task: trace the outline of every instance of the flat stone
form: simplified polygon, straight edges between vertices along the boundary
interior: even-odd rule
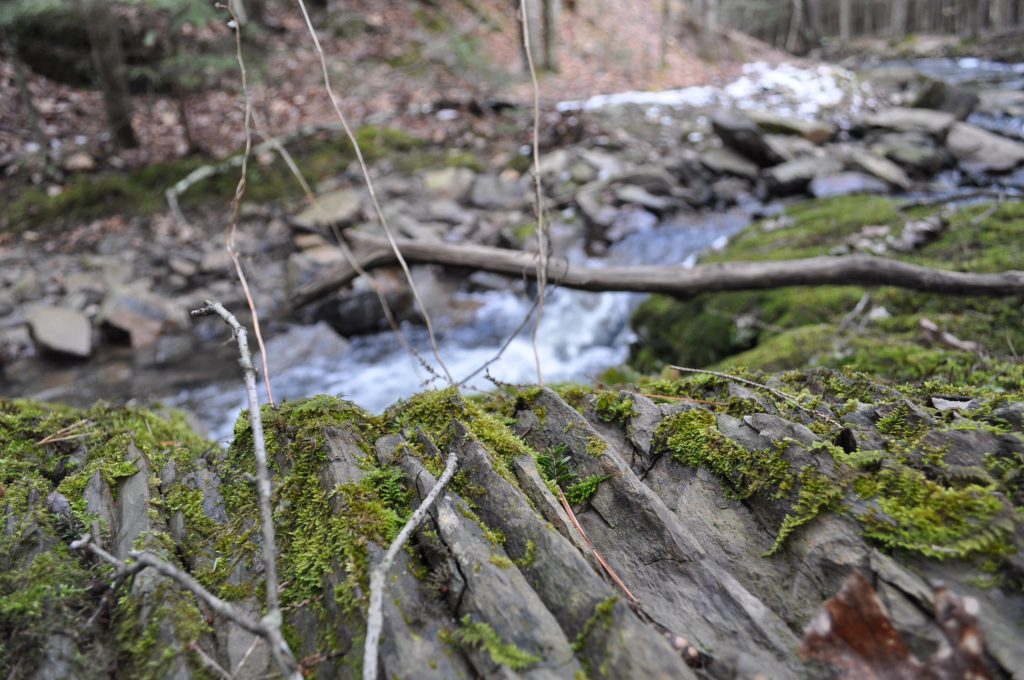
[[[912,184],[911,180],[903,170],[893,162],[872,153],[860,147],[851,147],[846,150],[846,164],[852,168],[874,176],[904,191],[909,190]]]
[[[441,198],[458,199],[464,196],[472,184],[476,174],[471,170],[467,168],[446,167],[441,169],[425,171],[422,176],[424,186],[427,191]]]
[[[773,151],[765,141],[763,133],[753,121],[741,114],[730,112],[719,112],[712,117],[712,126],[716,134],[721,138],[724,145],[753,161],[762,167],[776,164],[784,160]]]
[[[816,144],[801,136],[774,134],[768,134],[763,138],[770,148],[785,161],[811,156],[821,153],[820,149]]]
[[[871,128],[881,128],[903,132],[924,132],[940,139],[944,138],[956,121],[955,116],[947,112],[915,108],[893,108],[864,116],[860,121],[863,126]]]
[[[658,214],[663,214],[678,207],[678,202],[670,197],[653,195],[642,187],[627,184],[615,187],[614,193],[617,200],[623,203],[640,206]]]
[[[156,294],[138,287],[127,287],[113,290],[104,300],[98,318],[101,327],[120,335],[127,336],[133,349],[153,346],[166,327],[187,327],[185,311]]]
[[[792,135],[799,136],[817,145],[824,144],[835,137],[837,130],[835,126],[830,123],[819,121],[809,121],[782,116],[770,112],[760,111],[753,111],[747,114],[761,131],[769,134]]]
[[[955,158],[967,169],[974,171],[999,173],[1008,172],[1024,162],[1024,144],[984,130],[976,126],[965,123],[957,123],[951,129],[946,139],[946,147]]]
[[[508,181],[494,175],[479,175],[474,179],[470,193],[469,201],[474,206],[486,209],[513,209],[525,207],[528,202],[528,191],[524,183],[520,181]]]
[[[786,162],[775,166],[764,171],[764,176],[770,190],[776,195],[788,195],[804,191],[816,176],[834,174],[841,170],[839,163],[831,158],[819,158],[809,157]]]
[[[361,194],[353,189],[343,188],[317,196],[316,204],[307,208],[291,219],[292,224],[300,228],[311,229],[328,226],[332,224],[343,225],[350,224],[357,220],[361,213],[362,199]]]
[[[888,159],[903,167],[922,174],[931,175],[936,173],[953,162],[949,153],[942,147],[936,146],[932,137],[924,133],[916,132],[908,133],[888,133],[881,136],[870,147],[871,152],[877,155]]]
[[[831,175],[815,177],[810,183],[809,188],[810,193],[817,198],[823,198],[863,193],[874,194],[886,193],[889,188],[887,183],[873,176],[858,172],[851,171]]]
[[[756,179],[759,169],[755,163],[742,156],[738,153],[728,148],[716,148],[703,152],[700,156],[701,163],[709,170],[718,175],[724,174],[742,177],[751,180]]]
[[[38,307],[30,309],[26,312],[26,319],[34,342],[44,350],[84,358],[90,356],[92,345],[92,327],[88,319],[81,313],[71,309],[55,307]]]

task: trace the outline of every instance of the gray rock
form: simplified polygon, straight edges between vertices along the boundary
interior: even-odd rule
[[[979,103],[977,107],[979,111],[995,115],[1003,115],[1013,117],[1024,117],[1024,91],[1020,90],[992,89],[986,89],[979,92]]]
[[[728,148],[717,148],[707,150],[700,155],[700,161],[708,170],[717,175],[732,175],[752,180],[756,179],[758,174],[758,166],[744,157]]]
[[[20,302],[35,300],[39,298],[43,295],[43,289],[37,273],[32,269],[24,269],[16,279],[14,279],[10,288],[11,293],[15,299]]]
[[[804,157],[817,155],[821,153],[821,149],[812,142],[800,136],[767,134],[764,139],[766,143],[773,151],[785,161],[789,161]]]
[[[965,120],[977,106],[980,100],[976,93],[939,80],[928,79],[920,88],[911,104],[914,108],[923,108],[939,110],[950,113],[958,120]]]
[[[318,196],[316,204],[307,208],[290,220],[293,226],[305,229],[314,230],[335,224],[339,226],[349,225],[357,220],[361,214],[362,206],[362,198],[361,193],[353,189],[342,188]]]
[[[863,193],[874,194],[886,193],[889,189],[889,184],[873,176],[858,172],[843,172],[834,175],[820,176],[813,179],[809,186],[809,191],[815,198],[823,198]]]
[[[950,153],[969,171],[1001,173],[1009,171],[1024,163],[1024,143],[1017,142],[966,123],[956,123],[951,129],[946,139],[946,146]]]
[[[448,167],[440,169],[427,171],[422,174],[423,183],[426,190],[432,194],[440,198],[459,200],[467,193],[473,183],[476,173],[467,168]]]
[[[870,147],[871,151],[917,173],[927,175],[935,174],[952,163],[952,158],[945,148],[936,146],[933,138],[925,133],[911,132],[907,133],[888,133],[880,136]]]
[[[102,330],[115,337],[127,337],[132,347],[137,349],[154,345],[161,334],[168,329],[188,329],[188,317],[185,309],[140,286],[119,287],[111,291],[104,300],[97,318]]]
[[[718,112],[713,116],[711,121],[713,129],[727,147],[739,153],[762,167],[773,165],[783,160],[765,141],[762,132],[754,122],[741,114],[733,112]]]
[[[779,115],[765,111],[752,111],[747,114],[763,133],[772,134],[799,136],[816,145],[824,144],[835,137],[837,130],[833,124],[823,121],[808,121]]]
[[[901,132],[924,132],[940,140],[944,139],[956,121],[956,117],[947,112],[916,108],[891,108],[872,114],[866,115],[858,122],[865,127],[872,128],[881,128]]]
[[[814,178],[820,175],[834,174],[840,171],[841,167],[837,161],[831,158],[822,158],[806,157],[780,164],[763,171],[765,180],[770,191],[774,194],[783,196],[803,192]]]
[[[680,204],[675,199],[664,196],[658,196],[650,193],[642,187],[629,184],[615,187],[614,192],[615,198],[622,203],[640,206],[656,214],[662,215],[678,208]]]
[[[23,676],[32,680],[65,680],[69,678],[77,678],[81,679],[102,677],[105,669],[88,667],[73,637],[69,633],[55,631],[46,635],[43,645],[42,659],[31,673]]]
[[[92,327],[88,319],[81,313],[72,309],[53,307],[39,307],[26,310],[26,318],[33,341],[43,350],[83,358],[90,356],[92,347]]]
[[[83,496],[88,512],[97,516],[101,523],[101,530],[105,530],[111,536],[116,536],[119,532],[115,502],[110,488],[98,469],[90,478],[86,485]],[[98,536],[93,538],[101,545],[103,544],[102,537]]]
[[[882,157],[876,155],[860,147],[848,147],[845,151],[845,157],[846,165],[852,168],[872,175],[895,187],[905,191],[910,189],[912,182],[905,172],[896,164]]]
[[[513,181],[506,180],[494,175],[480,175],[474,178],[470,192],[469,203],[476,207],[486,209],[520,209],[526,207],[529,202],[529,193],[527,185],[522,179]]]

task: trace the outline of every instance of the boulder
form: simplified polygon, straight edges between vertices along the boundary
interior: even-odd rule
[[[341,226],[351,224],[360,217],[362,205],[362,195],[354,189],[342,188],[318,196],[316,204],[307,208],[289,220],[293,226],[304,229],[314,230],[335,224]]]
[[[752,180],[756,179],[759,169],[757,165],[729,148],[722,148],[708,149],[700,155],[700,161],[706,168],[716,175],[731,175],[746,178]]]
[[[869,147],[871,152],[878,156],[886,158],[919,175],[933,175],[952,163],[952,158],[944,147],[937,146],[931,136],[920,132],[909,132],[907,133],[887,133],[880,136]]]
[[[426,190],[437,197],[457,200],[463,197],[473,183],[476,174],[468,168],[445,167],[441,169],[425,171],[422,176],[424,186]]]
[[[873,176],[859,172],[849,171],[836,174],[816,177],[810,182],[809,191],[815,198],[824,198],[861,193],[880,194],[885,193],[890,189],[887,183]]]
[[[991,90],[982,90],[979,94],[979,103],[976,111],[999,116],[1024,117],[1024,91],[1020,90],[995,89]]]
[[[139,286],[117,287],[108,294],[102,303],[98,318],[101,329],[113,337],[127,338],[133,348],[149,347],[154,345],[161,334],[168,328],[184,328],[188,326],[188,318],[185,310],[162,297]]]
[[[946,139],[946,148],[968,171],[1000,173],[1008,172],[1024,162],[1024,144],[995,134],[966,123],[956,123],[950,131]]]
[[[671,197],[655,195],[640,186],[629,184],[615,186],[614,193],[615,197],[620,203],[639,206],[657,214],[664,214],[679,207],[679,202]]]
[[[495,175],[479,175],[474,179],[470,192],[469,201],[471,205],[484,209],[520,209],[526,207],[529,203],[529,190],[526,184],[522,179],[510,181]]]
[[[32,338],[39,347],[46,351],[83,358],[90,356],[92,347],[92,327],[88,319],[81,313],[71,309],[56,307],[38,307],[27,310],[26,317]]]
[[[800,157],[811,156],[821,153],[820,149],[817,145],[801,136],[777,134],[769,134],[765,136],[765,141],[772,150],[786,161],[793,160]]]
[[[833,139],[837,132],[835,125],[822,121],[810,121],[782,116],[767,111],[752,111],[748,115],[761,131],[768,134],[773,134],[802,137],[816,145],[820,145]]]
[[[763,171],[763,176],[769,189],[773,194],[783,196],[803,192],[814,178],[818,176],[834,174],[840,171],[841,167],[837,161],[831,158],[821,158],[807,157],[783,163]]]
[[[731,112],[719,112],[712,117],[712,126],[715,132],[721,139],[724,145],[746,157],[762,167],[774,165],[783,161],[782,157],[775,153],[765,141],[763,133],[753,121],[743,115]]]
[[[980,101],[978,95],[966,89],[949,84],[942,81],[929,79],[922,85],[912,103],[912,107],[938,110],[950,113],[958,120],[964,120],[974,111]]]
[[[912,182],[905,172],[897,164],[860,147],[850,147],[845,150],[845,160],[848,167],[870,174],[886,182],[895,187],[905,191],[910,189]]]
[[[879,128],[901,132],[923,132],[940,139],[944,138],[956,121],[955,116],[948,112],[917,108],[891,108],[862,117],[859,122],[862,127],[871,128]]]

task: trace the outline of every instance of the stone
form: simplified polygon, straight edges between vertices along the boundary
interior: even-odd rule
[[[980,100],[977,94],[963,88],[938,80],[928,79],[920,88],[911,103],[912,107],[938,110],[950,113],[958,120],[965,120],[977,106]]]
[[[757,177],[759,169],[757,165],[729,148],[715,148],[703,152],[700,156],[700,161],[708,170],[717,175],[731,175],[745,178],[754,181]]]
[[[132,443],[126,451],[126,460],[135,464],[138,471],[120,483],[116,496],[115,513],[117,529],[113,539],[112,554],[119,559],[126,559],[133,548],[136,539],[144,532],[148,532],[152,527],[149,511],[149,505],[151,496],[149,484],[152,470],[145,455]]]
[[[459,167],[448,167],[440,169],[427,171],[422,174],[423,183],[426,190],[437,197],[458,200],[462,198],[470,188],[476,175],[471,169]]]
[[[800,136],[772,134],[767,134],[764,138],[767,145],[779,156],[785,161],[793,160],[804,157],[817,155],[821,152],[819,147],[812,142]]]
[[[37,307],[26,310],[26,319],[34,342],[43,350],[83,358],[89,357],[92,349],[92,327],[87,317],[78,311],[59,307]]]
[[[133,348],[152,347],[165,330],[173,328],[181,329],[189,327],[187,314],[184,309],[170,302],[158,295],[138,286],[117,288],[110,292],[103,301],[98,317],[101,329],[116,338],[127,338]]]
[[[872,128],[881,128],[901,132],[923,132],[942,140],[956,122],[956,118],[951,114],[947,112],[916,108],[891,108],[862,117],[859,122],[863,127]]]
[[[770,191],[774,194],[783,196],[803,192],[814,178],[820,175],[834,174],[841,170],[839,162],[831,158],[824,158],[806,157],[780,164],[763,171],[763,175]]]
[[[994,115],[1014,117],[1024,117],[1024,90],[990,89],[986,89],[979,92],[979,98],[978,111]]]
[[[725,146],[737,152],[762,167],[774,165],[783,161],[782,157],[775,153],[766,142],[763,134],[756,124],[744,115],[732,112],[718,112],[713,116],[711,121],[714,131],[721,139]]]
[[[1009,139],[966,123],[956,123],[950,131],[946,139],[946,146],[950,153],[968,170],[978,172],[1005,173],[1024,163],[1024,143]]]
[[[679,203],[675,199],[664,196],[658,196],[650,193],[640,186],[625,184],[627,185],[616,186],[613,193],[618,201],[622,203],[640,206],[657,214],[664,214],[679,207]]]
[[[72,154],[63,160],[62,165],[63,169],[69,172],[84,172],[91,171],[96,169],[96,163],[92,156],[84,152],[77,152]]]
[[[345,226],[351,224],[357,220],[361,214],[362,206],[362,194],[354,189],[342,188],[318,196],[316,204],[308,207],[290,220],[293,226],[310,230],[327,227],[333,224],[340,226]]]
[[[833,175],[814,177],[809,186],[809,191],[815,198],[826,198],[830,197],[864,193],[873,194],[882,194],[888,192],[889,188],[887,183],[873,176],[858,172],[844,172]]]
[[[871,152],[878,156],[884,157],[920,175],[933,175],[952,163],[952,158],[944,147],[937,146],[931,136],[920,132],[910,132],[906,133],[885,133],[869,146]]]
[[[848,147],[845,151],[845,160],[847,166],[874,176],[901,190],[906,191],[910,189],[912,182],[905,172],[896,164],[882,157],[876,155],[860,147]]]
[[[529,201],[528,189],[524,181],[509,181],[495,175],[478,175],[474,180],[470,192],[469,203],[476,207],[486,209],[518,209],[526,207]]]
[[[43,293],[43,289],[38,275],[34,269],[29,268],[22,271],[14,280],[10,288],[11,293],[16,300],[20,302],[35,300],[41,297]]]
[[[623,170],[623,164],[618,156],[596,149],[585,149],[580,152],[580,159],[597,172],[597,178],[602,179],[610,176],[620,174]]]
[[[747,115],[757,126],[761,131],[768,134],[793,135],[801,137],[816,145],[820,145],[833,139],[837,133],[837,129],[833,124],[822,121],[810,121],[782,116],[766,111],[751,111]]]

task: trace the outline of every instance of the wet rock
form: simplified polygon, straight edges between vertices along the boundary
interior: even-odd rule
[[[986,172],[1001,173],[1009,171],[1024,163],[1024,143],[1017,142],[966,123],[957,123],[951,129],[946,139],[946,146],[949,151],[966,169],[977,172]]]
[[[752,181],[756,179],[759,169],[757,165],[729,148],[717,148],[704,151],[700,157],[700,161],[708,170],[717,175],[732,175],[745,178]]]
[[[769,189],[773,194],[783,196],[803,192],[815,177],[835,174],[841,170],[839,162],[831,158],[823,158],[807,157],[779,164],[764,171],[763,175]]]
[[[915,108],[892,108],[865,116],[859,121],[860,125],[869,128],[881,128],[901,132],[924,132],[938,139],[943,140],[956,121],[956,117],[947,112]]]
[[[169,329],[183,329],[188,327],[187,314],[183,308],[148,290],[136,286],[117,288],[110,292],[104,300],[98,315],[98,322],[102,330],[116,339],[127,338],[133,348],[152,347],[163,332]]]
[[[732,112],[719,112],[713,116],[711,122],[713,130],[721,139],[724,145],[763,167],[777,164],[783,160],[766,142],[763,134],[756,124],[744,115]]]
[[[26,310],[26,319],[34,342],[43,350],[82,358],[90,357],[92,348],[92,327],[88,319],[80,312],[66,308],[50,307],[39,307]]]
[[[848,172],[831,175],[815,177],[809,185],[809,191],[815,198],[823,198],[863,193],[874,194],[882,194],[888,192],[890,186],[885,182],[873,176],[858,172]]]
[[[479,175],[473,181],[469,197],[470,204],[476,207],[486,209],[517,209],[527,207],[529,198],[528,188],[523,180],[510,181],[495,175]]]
[[[725,177],[714,182],[711,187],[718,205],[724,206],[743,205],[757,201],[756,197],[751,193],[752,187],[750,182],[739,177]]]
[[[968,90],[941,81],[928,79],[921,87],[911,104],[912,107],[940,110],[950,113],[958,120],[965,120],[976,107],[980,101],[977,94]]]
[[[878,156],[860,147],[848,147],[845,151],[845,161],[848,166],[876,177],[895,187],[905,191],[910,189],[912,182],[905,172],[896,164],[882,157]]]
[[[804,157],[817,155],[821,152],[820,148],[810,141],[800,136],[770,134],[765,136],[765,141],[772,150],[785,161],[793,160]]]
[[[1024,117],[1024,91],[1018,90],[994,89],[986,89],[979,92],[979,98],[978,111],[991,114],[1013,117]]]
[[[378,296],[373,290],[364,289],[341,292],[337,297],[326,299],[316,304],[312,313],[313,318],[327,323],[339,335],[348,337],[378,332],[388,328],[387,320],[382,310]],[[387,290],[384,295],[398,322],[416,319],[411,293],[405,290]]]
[[[354,189],[342,188],[318,196],[316,204],[309,207],[290,219],[291,224],[296,227],[311,230],[320,229],[332,225],[345,226],[353,223],[360,217],[362,208],[362,194]]]
[[[679,202],[670,197],[654,195],[639,186],[629,184],[615,187],[614,196],[619,202],[639,206],[657,214],[661,215],[679,208]]]
[[[767,111],[752,111],[747,115],[761,131],[767,134],[788,135],[799,136],[816,145],[821,145],[833,139],[837,132],[836,127],[828,122],[818,121],[810,121],[782,116]]]

